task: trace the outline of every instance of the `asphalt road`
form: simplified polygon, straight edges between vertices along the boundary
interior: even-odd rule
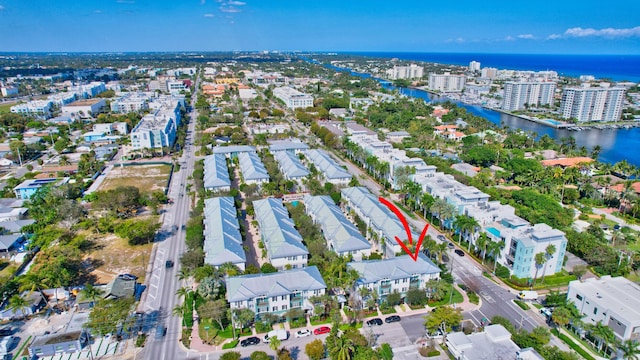
[[[156,341],[156,334],[150,334],[142,354],[143,358],[156,360],[175,359],[183,359],[189,356],[178,343],[181,336],[181,318],[173,315],[171,310],[181,301],[176,294],[177,289],[183,286],[176,276],[180,268],[180,256],[185,250],[185,231],[181,228],[189,220],[191,204],[186,188],[188,177],[193,173],[195,162],[195,148],[193,144],[197,114],[194,104],[197,94],[197,90],[192,97],[192,111],[183,153],[180,159],[181,166],[180,171],[174,173],[168,196],[175,202],[167,208],[162,226],[158,233],[155,255],[151,261],[152,271],[147,283],[148,287],[143,310],[148,314],[156,314],[159,320],[167,329],[167,335]],[[173,261],[175,265],[171,268],[166,268],[165,264],[167,260]],[[194,87],[198,89],[198,84]]]

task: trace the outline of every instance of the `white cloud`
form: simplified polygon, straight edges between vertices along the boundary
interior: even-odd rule
[[[502,40],[507,41],[513,41],[516,39],[512,36],[507,36]]]
[[[450,43],[464,43],[465,41],[465,39],[461,37],[457,37],[459,38],[450,38],[446,40],[445,41],[445,42]]]
[[[517,36],[517,38],[522,39],[535,39],[536,37],[534,35],[530,34],[521,34]]]
[[[205,15],[204,13],[204,17],[208,18],[212,18],[216,16],[215,15],[210,13],[206,13]]]
[[[222,6],[219,8],[221,12],[230,13],[237,13],[241,12],[241,10],[232,6]]]
[[[226,3],[227,5],[240,6],[246,5],[246,2],[231,0]]]
[[[552,34],[547,37],[547,40],[553,40],[561,38],[562,36],[558,34]]]
[[[632,28],[607,28],[601,29],[585,28],[577,27],[568,29],[565,31],[564,36],[569,37],[588,37],[592,36],[599,37],[611,38],[630,37],[640,37],[640,25]]]

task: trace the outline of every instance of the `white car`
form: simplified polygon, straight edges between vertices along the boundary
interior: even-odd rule
[[[295,337],[298,338],[306,337],[311,335],[311,331],[308,329],[303,329],[305,330],[300,330],[295,333]]]

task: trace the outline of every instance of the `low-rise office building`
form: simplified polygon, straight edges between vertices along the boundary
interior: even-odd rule
[[[280,87],[273,89],[273,95],[284,102],[287,107],[291,109],[313,107],[313,96],[301,92],[290,87]]]
[[[257,319],[267,313],[282,314],[291,309],[300,309],[313,312],[314,306],[309,300],[311,297],[325,295],[326,285],[316,265],[304,268],[265,274],[253,274],[226,278],[227,291],[226,297],[231,309],[239,309],[246,308],[255,312]]]
[[[368,288],[370,291],[378,294],[380,302],[384,301],[388,295],[395,292],[399,293],[404,297],[410,289],[414,289],[427,290],[427,283],[432,280],[439,280],[441,269],[424,255],[420,253],[415,262],[410,256],[406,255],[380,260],[367,260],[359,262],[351,262],[347,264],[347,268],[356,270],[361,277],[356,281],[355,286],[359,288]]]
[[[238,216],[233,197],[217,197],[204,200],[204,241],[205,263],[217,267],[229,262],[244,272],[247,259],[243,247]]]
[[[354,260],[358,261],[362,260],[363,256],[369,256],[371,253],[371,245],[362,235],[355,225],[350,222],[329,196],[315,196],[305,195],[304,202],[306,212],[314,222],[319,225],[326,240],[328,248],[341,256],[352,256]]]
[[[306,267],[309,253],[306,247],[302,242],[303,240],[288,212],[284,206],[281,199],[273,198],[264,199],[253,201],[255,213],[255,217],[258,222],[261,235],[261,239],[264,244],[267,251],[267,256],[271,264],[279,270],[283,270],[289,268],[293,269]]]
[[[591,278],[583,281],[575,280],[570,282],[567,295],[567,301],[573,303],[583,316],[582,320],[586,323],[593,324],[600,322],[610,328],[619,340],[626,340],[631,339],[636,341],[640,339],[640,286],[624,277],[612,277],[607,275],[599,279]]]

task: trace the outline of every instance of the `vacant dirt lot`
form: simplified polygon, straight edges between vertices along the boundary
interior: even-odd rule
[[[170,165],[134,165],[136,166],[114,167],[106,177],[99,190],[103,191],[116,188],[119,186],[135,186],[139,188],[141,192],[150,192],[158,190],[164,190],[171,170]]]
[[[97,283],[106,283],[113,279],[116,275],[124,273],[134,274],[139,277],[138,282],[143,283],[145,274],[145,267],[149,260],[150,254],[153,244],[132,246],[128,244],[126,240],[122,239],[115,235],[111,234],[98,235],[94,234],[92,237],[94,244],[93,248],[85,257],[94,261],[97,266],[91,273],[97,278]]]

